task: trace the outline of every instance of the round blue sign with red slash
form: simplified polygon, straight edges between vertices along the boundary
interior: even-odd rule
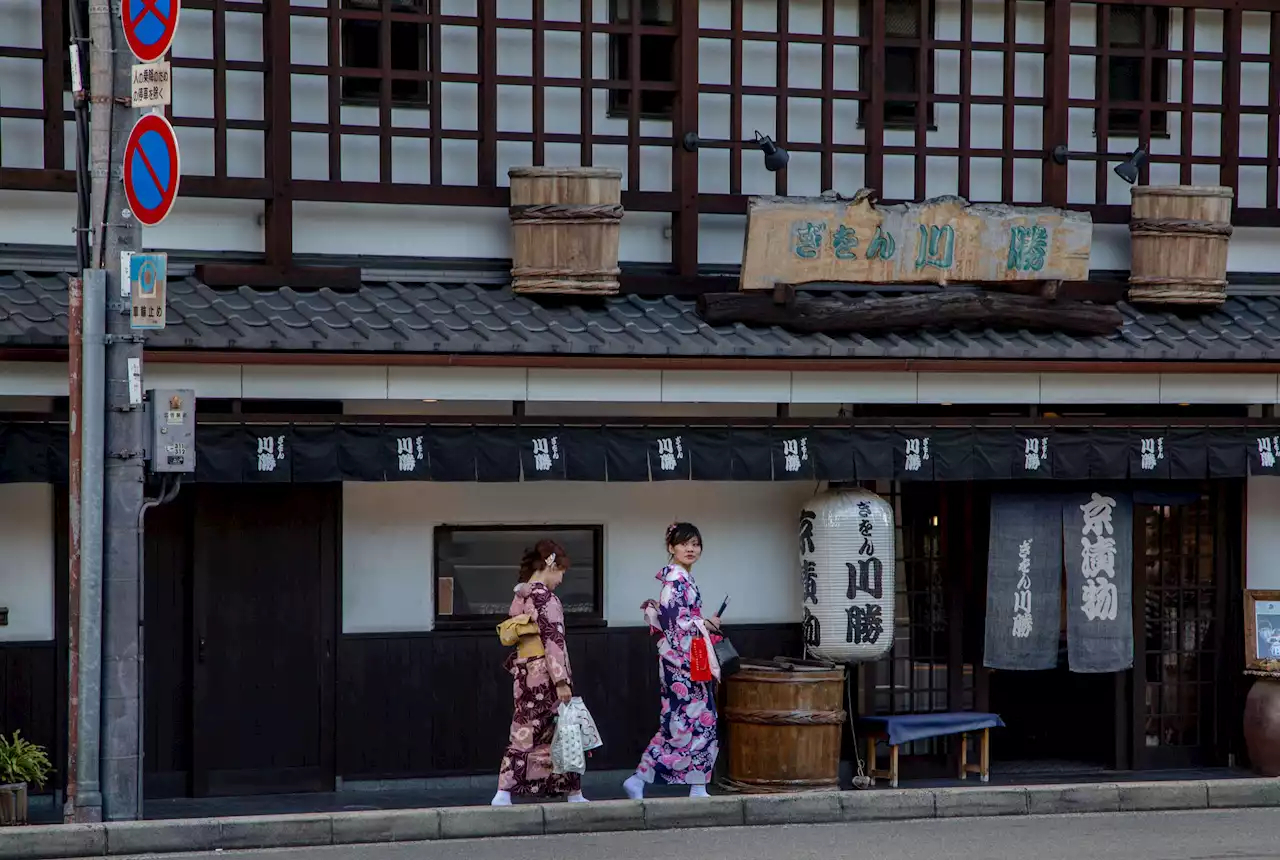
[[[152,63],[162,58],[170,48],[177,30],[180,8],[180,0],[121,0],[120,5],[124,34],[129,47],[141,63]]]
[[[163,115],[147,114],[140,118],[131,132],[124,154],[124,183],[127,201],[136,219],[145,226],[156,226],[168,215],[177,197],[180,177],[180,161],[179,146],[174,129]]]

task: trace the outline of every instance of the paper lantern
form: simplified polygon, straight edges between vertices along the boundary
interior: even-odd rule
[[[816,495],[800,513],[799,527],[804,637],[807,653],[838,663],[876,661],[891,649],[894,636],[895,589],[895,538],[892,506],[881,497],[862,489],[839,489]]]

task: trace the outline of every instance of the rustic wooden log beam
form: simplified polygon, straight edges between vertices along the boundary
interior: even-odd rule
[[[739,323],[777,326],[805,333],[881,333],[931,327],[970,329],[991,327],[1095,335],[1111,334],[1122,325],[1122,317],[1117,307],[1041,297],[982,291],[942,291],[931,293],[850,301],[834,298],[797,296],[793,305],[778,305],[771,294],[731,293],[711,293],[700,296],[696,307],[702,319],[712,325]]]

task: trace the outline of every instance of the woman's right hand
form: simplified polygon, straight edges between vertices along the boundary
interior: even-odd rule
[[[562,681],[556,685],[556,689],[559,701],[566,704],[570,702],[572,698],[572,691],[570,685],[566,682]]]

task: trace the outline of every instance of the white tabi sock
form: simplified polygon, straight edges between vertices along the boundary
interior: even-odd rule
[[[506,790],[498,790],[491,801],[491,806],[505,806],[512,805],[512,800],[511,793]]]
[[[690,787],[689,797],[694,798],[705,798],[709,796],[705,785],[697,785],[695,784]]]
[[[645,783],[638,774],[634,774],[623,782],[623,787],[629,799],[636,800],[643,800]]]
[[[590,802],[585,797],[581,791],[568,795],[567,802],[572,803],[583,803]]]

